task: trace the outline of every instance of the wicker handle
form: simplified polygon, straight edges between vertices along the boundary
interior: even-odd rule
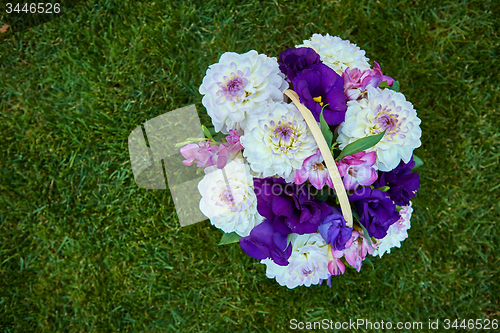
[[[296,106],[304,118],[313,135],[322,155],[331,178],[340,203],[342,213],[346,221],[347,226],[353,228],[353,219],[351,209],[345,188],[335,162],[329,148],[317,122],[309,109],[304,106],[300,101],[296,92],[288,88],[284,93],[284,94],[289,97]]]

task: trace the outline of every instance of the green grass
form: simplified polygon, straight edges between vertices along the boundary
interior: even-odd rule
[[[429,319],[500,319],[500,257],[495,249],[500,243],[500,111],[500,38],[500,5],[498,1],[324,1],[202,1],[137,1],[83,0],[52,20],[0,34],[0,149],[0,332],[109,332],[113,331],[186,332],[287,332],[292,317],[300,321],[365,319],[373,321],[422,321],[425,329]],[[129,161],[127,138],[133,128],[169,110],[195,103],[203,121],[208,122],[198,89],[207,67],[226,51],[245,52],[252,49],[274,56],[316,33],[337,35],[358,44],[385,72],[401,82],[401,90],[414,105],[422,122],[422,147],[415,152],[426,164],[419,169],[422,187],[414,201],[413,224],[403,248],[363,266],[360,274],[349,268],[344,276],[333,279],[332,290],[323,285],[290,290],[265,277],[265,266],[247,256],[237,245],[217,246],[222,233],[207,221],[180,229],[169,192],[140,189],[135,185]],[[0,22],[10,24],[2,3]]]

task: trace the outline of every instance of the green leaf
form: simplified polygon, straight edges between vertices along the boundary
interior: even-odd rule
[[[390,89],[396,92],[398,92],[400,88],[400,84],[399,81],[394,81],[392,87]]]
[[[324,202],[326,202],[331,194],[330,191],[329,187],[324,187],[324,188],[316,192],[315,190],[315,194],[312,194],[312,191],[311,193],[315,198]]]
[[[422,160],[418,157],[415,155],[413,155],[413,160],[415,161],[415,165],[412,169],[412,171],[417,168],[423,165],[424,164]]]
[[[208,128],[203,125],[202,124],[202,128],[203,132],[208,139],[212,141],[214,141],[214,140],[211,133],[210,132]]]
[[[374,268],[374,264],[372,262],[368,257],[369,256],[365,256],[365,259],[362,261],[367,261],[370,265],[371,263],[372,268]],[[371,247],[371,244],[370,245]]]
[[[340,146],[340,142],[336,141],[334,142],[333,143],[330,149],[331,154],[333,155],[333,151],[339,144]]]
[[[352,214],[358,221],[360,220],[360,216],[359,215],[355,210],[351,208]]]
[[[321,131],[326,141],[329,148],[332,146],[333,134],[330,129],[323,116],[323,110],[326,105],[324,105],[322,110],[320,114],[320,123]]]
[[[390,88],[387,82],[388,81],[384,81],[380,82],[380,83],[378,87],[382,89],[386,88]]]
[[[288,247],[291,242],[291,240],[292,234],[288,234],[287,237],[287,245],[285,249],[288,248]]]
[[[230,232],[232,233],[224,233],[220,242],[218,245],[222,245],[234,243],[239,242],[239,238],[243,238],[235,232]]]
[[[373,248],[371,239],[369,234],[367,230],[363,224],[361,223],[358,224],[362,227],[360,228],[362,228],[365,239],[366,239],[370,242],[368,243],[370,247],[374,250],[376,249],[374,248]]]
[[[222,133],[219,132],[217,133],[213,136],[213,139],[217,142],[221,142],[221,140],[225,138],[228,135],[226,135]]]
[[[389,186],[384,186],[376,189],[379,190],[383,192],[387,192],[390,188]]]
[[[351,143],[347,145],[336,159],[336,161],[341,160],[343,157],[351,155],[370,148],[376,145],[384,136],[386,131],[384,131],[378,134],[362,138]]]

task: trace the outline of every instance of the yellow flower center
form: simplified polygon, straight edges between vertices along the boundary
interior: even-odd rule
[[[316,102],[317,102],[323,107],[322,97],[320,96],[319,96],[312,99]]]

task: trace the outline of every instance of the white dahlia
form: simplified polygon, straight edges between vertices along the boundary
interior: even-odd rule
[[[400,219],[389,227],[387,234],[383,239],[377,241],[375,250],[372,255],[382,257],[384,253],[391,253],[390,249],[394,247],[400,248],[401,242],[408,238],[407,230],[411,228],[411,224],[410,221],[413,210],[411,200],[409,205],[402,207],[400,214]]]
[[[208,217],[213,225],[227,233],[235,232],[244,237],[248,236],[253,228],[265,219],[257,212],[257,200],[254,191],[253,177],[250,174],[250,169],[248,165],[243,163],[242,158],[236,158],[221,169],[214,167],[210,167],[205,169],[206,176],[198,183],[198,189],[202,197],[200,201],[200,209],[204,215]]]
[[[241,143],[245,149],[243,153],[250,165],[251,169],[255,172],[260,174],[264,177],[277,176],[293,181],[294,171],[301,168],[304,160],[315,153],[318,148],[316,143],[304,119],[295,105],[283,103],[271,103],[257,112],[251,114],[248,118],[246,127],[244,134],[241,138]]]
[[[288,83],[284,80],[284,76],[280,71],[276,57],[269,57],[263,54],[258,54],[254,49],[244,54],[229,52],[224,53],[220,58],[218,63],[209,66],[198,92],[204,95],[202,102],[211,118],[216,131],[221,131],[227,134],[230,129],[245,129],[245,117],[255,109],[273,101],[283,102],[283,91],[288,88]]]
[[[298,45],[295,47],[308,47],[314,49],[320,56],[321,61],[340,75],[344,72],[347,67],[351,68],[357,68],[362,71],[371,69],[368,61],[369,59],[365,55],[365,51],[360,49],[356,44],[351,43],[347,40],[343,40],[339,37],[327,35],[323,36],[319,34],[313,34],[310,40],[304,40],[302,45]]]
[[[260,262],[267,265],[266,276],[269,278],[276,278],[276,281],[281,285],[292,289],[298,286],[304,285],[308,287],[315,284],[319,284],[320,279],[326,280],[330,275],[328,268],[328,245],[318,232],[314,234],[303,234],[305,235],[292,234],[291,238],[292,252],[290,257],[288,266],[280,266],[276,264],[270,259],[265,259]]]
[[[381,171],[387,172],[396,168],[402,159],[407,164],[411,158],[414,149],[420,146],[421,130],[419,126],[421,122],[412,104],[406,100],[404,94],[387,89],[369,87],[367,98],[359,101],[349,100],[344,122],[340,124],[338,130],[339,134],[340,148],[342,149],[348,144],[364,137],[374,135],[386,131],[384,137],[373,147],[366,151],[376,151],[377,155],[376,167]]]

